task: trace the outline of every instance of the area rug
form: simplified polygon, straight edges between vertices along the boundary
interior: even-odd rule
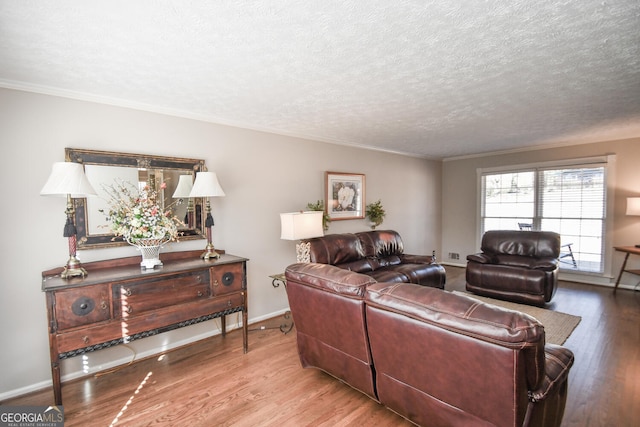
[[[477,299],[483,302],[512,310],[519,311],[530,315],[537,319],[545,328],[545,339],[547,343],[561,345],[565,342],[581,321],[581,317],[542,308],[484,297],[473,294],[456,291],[452,293],[463,295]]]

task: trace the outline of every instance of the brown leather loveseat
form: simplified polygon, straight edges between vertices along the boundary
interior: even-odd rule
[[[550,301],[555,293],[558,279],[560,247],[560,235],[554,232],[536,231],[492,230],[485,233],[482,238],[481,247],[482,253],[467,256],[466,281],[466,290],[477,294],[500,299],[541,306]]]
[[[332,234],[308,240],[310,244],[310,256],[311,262],[333,265],[348,270],[368,275],[380,282],[399,282],[414,283],[444,289],[446,274],[444,267],[436,263],[433,256],[405,254],[402,239],[397,231],[387,230],[375,230],[364,232],[354,233]]]
[[[405,283],[380,283],[368,276],[329,265],[311,263],[290,265],[286,270],[287,293],[297,332],[298,353],[303,367],[318,368],[346,383],[416,424],[433,427],[454,426],[560,426],[567,396],[567,378],[574,355],[566,348],[545,343],[544,328],[533,318],[525,314],[489,305],[468,297],[429,287]]]

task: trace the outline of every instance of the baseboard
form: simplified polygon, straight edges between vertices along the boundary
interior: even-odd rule
[[[163,353],[221,334],[219,319],[213,319],[208,321],[134,341],[130,343],[108,348],[67,359],[61,361],[62,374],[61,381],[66,382],[93,375],[154,356],[160,357]],[[19,388],[0,393],[0,402],[44,389],[52,387],[52,380],[48,379]],[[253,324],[284,315],[289,310],[288,308],[249,319],[249,327]],[[227,332],[240,328],[241,324],[238,316],[232,314],[227,317]],[[211,324],[216,324],[216,328],[212,328]],[[252,344],[249,339],[249,349]]]
[[[443,262],[438,262],[442,265],[447,266],[447,265],[455,267],[466,268],[466,263],[457,263],[449,262],[441,261]]]

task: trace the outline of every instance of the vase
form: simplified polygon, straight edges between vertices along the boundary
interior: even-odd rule
[[[136,239],[129,242],[141,252],[142,260],[140,264],[141,268],[146,269],[153,269],[157,266],[162,266],[162,263],[159,257],[160,250],[162,246],[168,240],[162,239]]]

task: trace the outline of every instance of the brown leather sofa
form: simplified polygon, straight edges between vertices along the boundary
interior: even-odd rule
[[[405,254],[402,239],[397,232],[390,230],[376,230],[364,232],[354,233],[332,234],[308,240],[310,244],[310,262],[334,265],[340,268],[368,275],[380,282],[401,282],[414,283],[444,289],[446,274],[444,267],[436,263],[434,257],[430,256]]]
[[[286,270],[287,290],[291,311],[296,325],[298,353],[303,367],[320,369],[346,383],[416,424],[431,427],[454,426],[560,426],[567,396],[567,378],[574,355],[566,348],[545,343],[543,327],[533,318],[525,314],[486,304],[474,299],[434,288],[404,283],[380,283],[367,276],[328,265],[310,263],[290,265]]]
[[[466,280],[466,289],[476,294],[511,301],[541,306],[550,301],[556,292],[560,250],[560,235],[554,232],[533,231],[494,230],[485,232],[482,238],[480,253],[467,256]]]

